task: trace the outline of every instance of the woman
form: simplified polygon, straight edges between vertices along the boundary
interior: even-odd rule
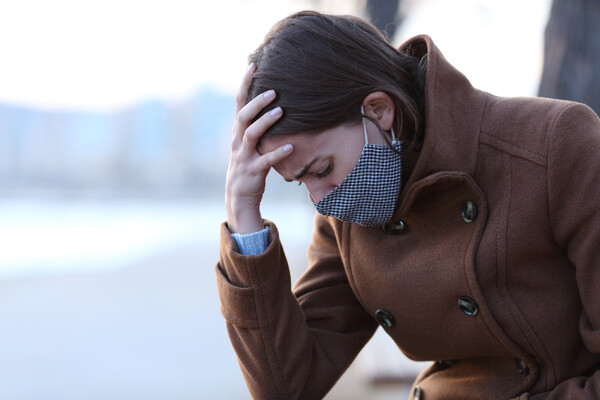
[[[582,104],[545,99],[499,98],[472,88],[467,79],[448,63],[428,36],[415,37],[396,50],[370,25],[358,19],[302,12],[277,23],[251,58],[251,65],[240,88],[226,188],[227,222],[221,226],[221,254],[216,270],[223,315],[248,386],[254,398],[322,399],[380,324],[410,359],[435,361],[414,382],[413,399],[597,399],[600,394],[600,179],[600,119]],[[305,183],[318,212],[308,253],[309,267],[292,290],[287,265],[275,224],[261,219],[259,206],[265,187],[265,177],[271,166],[286,179]]]

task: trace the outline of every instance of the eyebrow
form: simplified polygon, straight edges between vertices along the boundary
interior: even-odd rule
[[[306,164],[296,175],[293,180],[289,179],[285,179],[286,182],[291,182],[294,180],[300,180],[308,171],[314,163],[315,163],[316,159],[313,159],[313,160]]]

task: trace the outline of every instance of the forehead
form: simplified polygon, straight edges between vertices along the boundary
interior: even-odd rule
[[[312,134],[301,133],[299,134],[294,134],[272,137],[262,140],[258,148],[260,154],[265,154],[276,150],[280,147],[286,144],[290,144],[294,147],[292,154],[274,166],[278,173],[287,179],[293,179],[297,171],[301,169],[315,158],[320,156],[327,151],[328,144],[332,141],[324,133]]]
[[[324,147],[329,147],[342,146],[356,139],[365,142],[361,136],[358,137],[350,132],[355,130],[357,126],[341,125],[340,126],[317,133],[296,133],[265,138],[261,141],[258,149],[261,154],[274,150],[286,144],[292,144],[294,147],[294,154],[298,151],[315,151]]]
[[[274,166],[275,170],[286,179],[293,179],[296,173],[313,161],[320,161],[328,158],[343,159],[345,154],[352,154],[361,149],[364,144],[364,138],[361,127],[340,126],[320,133],[300,133],[267,138],[263,140],[258,148],[259,153],[264,154],[268,152],[273,151],[286,144],[291,144],[294,148],[292,154]]]
[[[273,151],[286,144],[292,144],[294,148],[294,152],[301,149],[308,150],[315,147],[315,143],[322,141],[322,134],[317,134],[300,133],[296,134],[283,135],[265,138],[260,141],[258,148],[259,153],[264,154]]]

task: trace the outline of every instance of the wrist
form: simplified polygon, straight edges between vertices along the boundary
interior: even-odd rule
[[[243,234],[254,233],[264,229],[264,226],[261,215],[259,205],[249,205],[233,204],[227,203],[227,222],[230,232],[233,233]]]

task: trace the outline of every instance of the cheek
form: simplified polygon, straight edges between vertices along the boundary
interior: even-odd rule
[[[349,168],[344,168],[343,170],[341,169],[337,171],[334,178],[332,178],[332,183],[336,186],[340,184],[348,175],[351,172],[352,168],[348,169]]]
[[[347,159],[338,161],[335,165],[336,167],[332,178],[336,186],[340,184],[350,173],[353,170],[357,163],[360,155],[360,152],[356,157],[349,160]]]
[[[314,180],[306,181],[305,185],[309,193],[309,196],[313,203],[321,200],[330,192],[340,183],[331,179],[321,179],[319,180]]]
[[[324,197],[342,182],[354,168],[360,155],[356,157],[356,160],[348,160],[340,159],[334,160],[334,167],[332,172],[327,176],[321,179],[313,178],[315,179],[306,179],[305,184],[306,186],[312,201],[316,202],[320,200]]]

